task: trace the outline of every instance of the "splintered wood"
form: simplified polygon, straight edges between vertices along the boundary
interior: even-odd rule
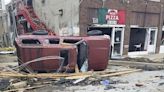
[[[62,78],[69,79],[76,79],[85,78],[97,76],[100,77],[104,77],[119,76],[124,74],[128,74],[130,73],[142,71],[141,69],[128,69],[130,70],[116,71],[109,71],[95,72],[89,71],[91,72],[81,73],[76,72],[78,73],[67,74],[63,73],[63,74],[56,73],[52,73],[36,74],[25,74],[10,72],[0,72],[0,77],[6,77],[4,78],[8,77],[11,78],[9,77],[16,78],[47,78],[58,79]]]

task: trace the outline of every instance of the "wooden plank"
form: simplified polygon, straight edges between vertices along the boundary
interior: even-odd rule
[[[31,78],[35,77],[42,78],[56,78],[63,77],[78,76],[82,76],[94,74],[95,75],[106,74],[111,73],[120,72],[122,71],[108,71],[94,72],[90,71],[85,73],[80,73],[66,74],[51,73],[36,74],[25,74],[17,73],[13,72],[15,73],[11,72],[0,72],[0,76],[3,77],[27,77]],[[132,70],[130,69],[128,70],[121,70],[123,71],[127,71]]]
[[[117,70],[111,71],[102,71],[94,72],[94,74],[106,74],[118,72],[126,71],[135,70],[133,69],[126,69],[124,70],[119,70],[115,71]]]
[[[136,70],[131,70],[118,72],[113,73],[109,74],[92,74],[88,75],[90,74],[86,75],[78,76],[74,76],[66,77],[66,79],[75,79],[86,78],[94,76],[105,77],[117,76],[125,74],[129,74],[130,73],[142,71],[141,69],[134,69]]]
[[[122,72],[118,72],[110,74],[100,75],[102,77],[106,77],[117,76],[125,74],[129,74],[130,73],[142,71],[141,69],[136,69],[138,70],[134,70]]]
[[[80,71],[77,64],[76,63],[75,69],[75,73],[80,73]]]
[[[75,76],[66,77],[65,79],[74,79],[87,78],[93,76],[90,74],[91,75],[87,75]]]
[[[50,74],[23,74],[17,73],[17,74],[10,72],[0,72],[0,77],[16,77],[21,78],[22,77],[35,78],[33,77],[42,78],[59,78],[64,77],[75,76],[79,76],[91,74],[91,72],[81,73],[65,74],[56,74],[58,73]]]
[[[15,51],[16,49],[17,48],[10,47],[8,48],[0,48],[0,51]]]
[[[117,71],[113,73],[107,72],[105,73],[104,71],[103,73],[99,72],[91,72],[81,73],[67,74],[54,74],[56,73],[52,74],[17,74],[10,72],[0,72],[0,77],[11,77],[22,78],[20,77],[29,78],[36,78],[34,77],[39,78],[49,78],[58,79],[64,77],[62,78],[70,79],[74,79],[85,78],[95,76],[106,77],[115,76],[119,75],[126,74],[134,72],[141,71],[141,69],[136,69],[138,70],[129,70]]]

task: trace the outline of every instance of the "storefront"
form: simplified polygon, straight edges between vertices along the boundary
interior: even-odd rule
[[[113,58],[120,58],[123,54],[123,46],[124,38],[125,22],[125,11],[121,10],[109,9],[108,10],[104,19],[105,19],[105,23],[102,23],[102,18],[100,19],[99,17],[99,22],[101,19],[101,23],[97,24],[95,24],[89,27],[88,31],[98,30],[102,31],[102,34],[107,35],[109,35],[111,38],[111,53],[112,51],[111,56]]]
[[[164,27],[162,30],[162,35],[161,40],[160,49],[159,53],[164,53]]]
[[[131,30],[130,35],[129,46],[129,50],[128,55],[130,56],[134,56],[147,54],[151,54],[155,53],[157,40],[157,36],[158,28],[154,27],[144,27],[146,28],[138,27],[132,27]]]

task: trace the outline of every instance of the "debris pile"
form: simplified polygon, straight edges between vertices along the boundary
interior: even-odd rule
[[[146,70],[150,71],[155,70],[163,70],[164,69],[164,65],[163,60],[160,59],[162,58],[158,59],[158,62],[155,61],[148,58],[131,58],[127,57],[122,60],[112,61],[110,61],[110,65],[125,66],[132,68],[134,68]]]
[[[133,58],[127,57],[122,60],[129,61],[142,62],[150,63],[154,63],[154,61],[147,58]]]
[[[110,83],[116,83],[116,81],[111,81],[109,77],[115,76],[119,76],[130,73],[141,71],[140,69],[128,69],[130,70],[116,71],[106,71],[96,72],[92,71],[81,73],[83,72],[69,74],[67,73],[62,74],[58,73],[48,73],[34,74],[30,74],[11,71],[2,71],[0,72],[0,76],[4,85],[2,86],[0,86],[0,90],[7,91],[5,92],[10,92],[24,90],[29,90],[39,88],[45,86],[51,85],[60,86],[66,86],[64,87],[74,86],[81,85],[79,86],[93,85],[97,85],[101,84],[104,85],[104,80],[110,80]]]
[[[0,48],[0,55],[13,54],[15,53],[16,49],[12,47],[7,47],[9,48]]]
[[[134,58],[128,57],[126,57],[122,60],[125,61],[130,61],[139,62],[152,63],[164,63],[164,58],[152,59],[141,57]]]
[[[37,73],[33,72],[27,73],[20,71],[20,68],[16,69],[15,67],[19,67],[16,65],[14,66],[0,67],[0,91],[7,92],[30,92],[34,90],[38,90],[36,91],[34,92],[47,92],[48,89],[53,90],[56,92],[71,92],[75,89],[76,90],[80,90],[80,89],[84,91],[93,92],[97,91],[98,92],[102,92],[106,90],[110,90],[112,92],[135,92],[138,90],[144,90],[142,91],[137,91],[140,92],[150,92],[149,89],[152,90],[150,86],[154,86],[153,92],[156,92],[154,88],[157,88],[163,92],[164,83],[163,79],[164,79],[163,71],[162,70],[152,71],[144,71],[145,65],[143,64],[147,64],[149,66],[158,66],[160,65],[156,63],[149,63],[149,64],[141,62],[133,63],[135,62],[115,61],[110,61],[110,66],[104,71],[91,71],[83,72],[78,69],[78,66],[76,66],[75,71],[75,73],[53,73],[55,72],[47,73]],[[126,67],[124,67],[128,65],[133,65],[138,66],[143,65],[144,68],[140,69]],[[112,66],[113,62],[118,63],[120,64],[124,62],[125,63],[120,66]],[[43,91],[37,91],[42,89],[46,89]],[[159,64],[162,66],[163,66],[163,64]],[[88,89],[87,87],[92,87]],[[144,91],[147,90],[148,88],[148,91]],[[91,90],[94,89],[94,91]]]

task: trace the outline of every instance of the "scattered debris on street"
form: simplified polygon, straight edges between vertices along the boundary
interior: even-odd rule
[[[10,48],[0,48],[0,55],[13,54],[15,53],[16,49],[12,47],[8,47]]]
[[[164,1],[160,0],[84,0],[0,0],[0,92],[164,92],[164,53],[164,28],[163,16],[164,9]]]
[[[12,70],[6,68],[1,70],[0,75],[2,79],[4,78],[7,79],[5,78],[11,79],[5,82],[6,86],[3,85],[1,89],[2,90],[12,91],[15,90],[19,90],[23,88],[35,87],[35,85],[38,89],[38,85],[41,86],[53,85],[65,85],[70,86],[85,85],[89,85],[94,84],[92,85],[98,84],[96,85],[100,84],[100,80],[103,78],[105,78],[115,76],[119,76],[131,73],[142,71],[141,69],[130,69],[119,71],[107,71],[97,72],[91,71],[83,73],[78,73],[64,74],[50,73],[32,74],[22,73],[14,71],[15,70],[11,71]],[[26,90],[30,90],[28,89],[23,89]],[[3,80],[1,81],[3,82]]]
[[[51,91],[60,92],[73,92],[71,91],[78,92],[83,92],[87,90],[87,91],[94,92],[94,91],[101,92],[106,92],[110,90],[112,92],[137,92],[135,91],[142,92],[151,92],[150,90],[154,90],[152,92],[162,92],[164,85],[164,75],[163,70],[154,70],[148,71],[141,68],[142,69],[129,68],[129,66],[120,66],[110,64],[112,62],[120,62],[117,60],[113,61],[111,61],[110,60],[108,68],[104,71],[96,71],[80,72],[77,70],[75,70],[79,72],[71,73],[28,73],[20,71],[19,70],[14,68],[18,66],[18,65],[1,66],[0,69],[0,84],[4,84],[0,86],[0,90],[6,92],[34,92],[38,91],[43,92]],[[15,59],[9,59],[11,60],[7,62],[13,63],[14,62],[19,63],[14,60]],[[5,55],[1,55],[2,58]],[[7,58],[6,54],[5,57]],[[3,62],[0,63],[3,64]],[[151,87],[153,86],[154,88]]]

